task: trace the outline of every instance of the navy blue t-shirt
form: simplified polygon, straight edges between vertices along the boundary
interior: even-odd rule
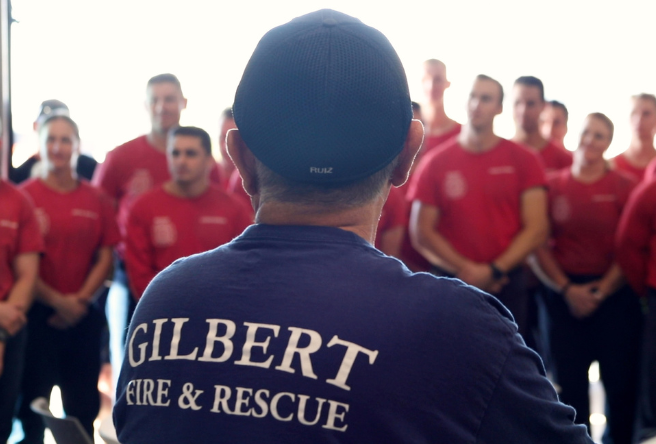
[[[381,253],[355,234],[340,229],[324,227],[254,225],[232,242],[212,251],[179,260],[156,277],[140,301],[130,327],[126,355],[118,385],[114,419],[120,443],[501,443],[591,443],[584,426],[573,425],[574,409],[559,403],[538,356],[525,346],[508,311],[496,299],[457,280],[410,272],[402,263]]]

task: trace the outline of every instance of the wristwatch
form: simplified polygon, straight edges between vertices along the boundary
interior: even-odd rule
[[[0,328],[0,342],[6,342],[11,336],[8,331],[2,328]]]
[[[506,276],[506,273],[505,273],[498,268],[494,263],[489,263],[489,265],[492,271],[492,277],[494,281],[498,281]]]

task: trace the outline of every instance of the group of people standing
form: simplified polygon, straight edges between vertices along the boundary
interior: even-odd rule
[[[656,96],[646,94],[633,96],[631,120],[633,135],[629,150],[608,161],[604,156],[613,139],[614,125],[603,113],[590,113],[583,123],[578,146],[572,154],[561,145],[567,128],[567,109],[561,102],[546,102],[542,81],[529,75],[516,79],[511,94],[516,133],[512,140],[504,140],[493,133],[493,119],[502,112],[504,94],[502,84],[482,74],[474,81],[467,105],[468,121],[463,127],[445,116],[443,94],[449,84],[444,63],[432,59],[425,63],[424,87],[430,102],[422,109],[427,136],[405,196],[409,211],[407,236],[418,255],[408,255],[407,265],[415,270],[455,277],[497,296],[512,313],[527,344],[541,354],[563,401],[575,407],[578,422],[589,426],[588,371],[591,363],[598,360],[607,398],[607,426],[604,442],[632,442],[638,414],[638,439],[654,434],[654,358],[653,309],[645,318],[641,312],[640,296],[646,299],[650,263],[653,270],[656,208],[632,202],[645,199],[643,189],[655,179]],[[634,224],[641,224],[639,237]]]
[[[561,145],[567,128],[567,109],[559,102],[546,102],[542,82],[533,76],[519,77],[511,90],[517,133],[511,141],[494,135],[493,120],[503,111],[503,86],[484,74],[475,78],[467,104],[468,122],[461,126],[444,113],[444,91],[450,86],[445,65],[437,60],[426,61],[423,81],[426,104],[412,111],[425,125],[425,141],[406,185],[393,189],[383,210],[376,240],[377,248],[404,261],[411,270],[456,277],[498,297],[511,312],[528,344],[541,353],[564,402],[577,408],[577,422],[589,425],[587,368],[597,359],[608,398],[608,442],[631,443],[636,415],[640,415],[638,433],[654,434],[656,395],[656,180],[656,97],[646,94],[634,96],[631,120],[634,135],[629,150],[608,162],[604,157],[613,137],[613,122],[600,112],[585,118],[578,148],[572,153]],[[223,161],[217,165],[212,156],[210,136],[200,128],[179,126],[180,115],[186,104],[179,80],[169,73],[150,78],[145,90],[152,131],[112,150],[94,172],[80,169],[79,131],[62,102],[45,101],[34,127],[39,133],[40,151],[30,164],[39,163],[38,174],[17,187],[0,181],[0,368],[0,443],[8,439],[15,404],[21,392],[19,414],[25,433],[24,443],[42,443],[44,430],[40,419],[28,409],[31,401],[60,385],[66,414],[78,417],[90,435],[101,403],[96,389],[105,316],[97,299],[113,269],[112,293],[127,295],[128,318],[153,277],[177,259],[212,249],[238,236],[254,220],[249,198],[225,150],[226,133],[236,125],[229,109],[222,114],[220,144]],[[650,310],[646,317],[640,311],[641,296]]]

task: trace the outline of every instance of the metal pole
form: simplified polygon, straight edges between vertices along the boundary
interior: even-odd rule
[[[1,134],[0,153],[0,177],[4,179],[8,178],[12,138],[12,131],[10,113],[10,85],[9,38],[11,18],[10,0],[0,0],[0,130]]]

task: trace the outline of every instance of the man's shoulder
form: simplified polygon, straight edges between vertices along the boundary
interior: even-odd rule
[[[140,151],[150,147],[149,146],[146,135],[141,135],[114,148],[107,154],[107,158],[110,159],[116,160],[128,158],[134,155],[136,151]]]
[[[352,255],[358,257],[352,261],[344,257],[342,261],[335,261],[329,252],[323,264],[314,261],[321,254],[309,259],[310,264],[289,263],[290,278],[285,288],[268,288],[269,291],[287,292],[299,285],[294,275],[303,275],[306,282],[313,282],[317,289],[317,295],[331,293],[330,288],[341,295],[347,287],[355,286],[353,300],[355,305],[375,295],[377,301],[392,313],[432,324],[441,320],[455,330],[472,331],[472,324],[485,325],[496,324],[499,332],[510,337],[517,331],[509,311],[494,297],[456,279],[437,277],[428,273],[413,273],[401,262],[372,248]],[[250,251],[255,245],[240,245],[243,235],[232,242],[213,250],[177,260],[156,278],[151,285],[153,293],[175,293],[181,291],[186,293],[203,292],[209,287],[222,288],[225,282],[236,280],[246,282],[239,279],[239,269],[244,279],[253,271],[245,267],[255,255],[262,261],[262,251]],[[278,264],[277,274],[284,270],[285,253],[278,253],[267,259]],[[243,285],[259,286],[257,282]],[[285,248],[277,244],[276,249]]]

